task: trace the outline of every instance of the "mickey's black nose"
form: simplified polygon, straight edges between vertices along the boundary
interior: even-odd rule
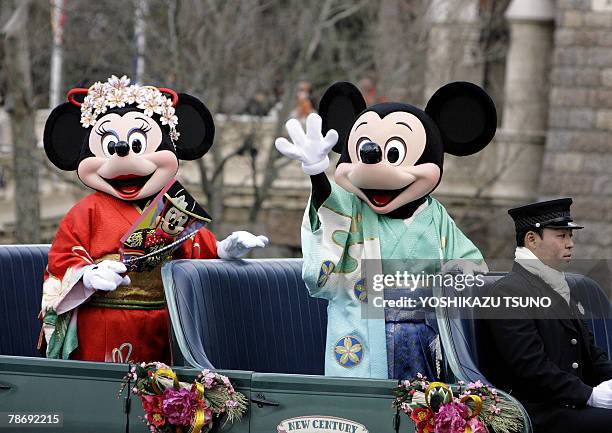
[[[115,145],[115,150],[118,156],[123,157],[127,156],[129,152],[130,148],[128,143],[124,141],[118,141]]]
[[[366,142],[360,146],[360,152],[359,150],[360,157],[363,163],[368,164],[374,164],[378,163],[382,161],[382,151],[378,144],[371,142]]]

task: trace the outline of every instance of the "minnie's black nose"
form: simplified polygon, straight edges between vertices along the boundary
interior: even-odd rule
[[[115,150],[118,156],[123,157],[127,156],[129,152],[130,148],[128,143],[124,141],[118,141],[115,145]]]
[[[360,157],[363,163],[368,164],[374,164],[378,163],[382,161],[382,151],[378,144],[371,142],[366,142],[360,146],[360,152],[359,150]]]

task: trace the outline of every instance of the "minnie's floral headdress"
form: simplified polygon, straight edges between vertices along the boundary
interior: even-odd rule
[[[145,115],[150,116],[158,113],[162,125],[168,125],[170,130],[170,137],[173,142],[177,140],[180,135],[176,129],[178,118],[175,113],[175,107],[179,97],[175,92],[166,88],[158,88],[151,86],[142,86],[135,84],[130,85],[130,79],[123,75],[120,79],[113,74],[105,83],[97,82],[88,88],[76,88],[69,91],[67,96],[70,102],[81,108],[81,123],[84,128],[88,128],[95,124],[97,118],[109,109],[122,107],[136,103],[136,107],[143,110]],[[82,103],[75,99],[75,94],[86,94]]]

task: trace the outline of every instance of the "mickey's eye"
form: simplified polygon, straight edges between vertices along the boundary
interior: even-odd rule
[[[405,143],[400,137],[394,137],[387,141],[385,148],[385,154],[387,161],[393,165],[400,165],[403,161],[406,155],[406,147]]]
[[[116,153],[115,147],[117,143],[118,139],[114,133],[108,133],[105,134],[102,138],[102,150],[105,156],[109,158]]]
[[[364,137],[359,138],[356,145],[357,147],[357,155],[359,160],[361,160],[361,152],[364,145],[373,141],[369,138],[364,136]]]
[[[139,130],[135,130],[129,134],[128,142],[133,153],[139,155],[144,153],[146,149],[146,136],[143,131]]]

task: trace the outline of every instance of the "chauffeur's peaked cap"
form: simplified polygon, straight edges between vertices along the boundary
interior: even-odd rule
[[[570,213],[571,198],[562,198],[553,200],[534,203],[511,209],[508,212],[515,222],[516,231],[520,232],[532,229],[541,228],[568,229],[582,229],[583,227],[574,223]]]

